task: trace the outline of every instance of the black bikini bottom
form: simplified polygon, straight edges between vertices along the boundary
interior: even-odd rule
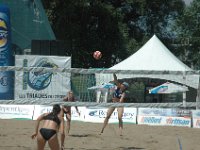
[[[41,127],[40,132],[43,138],[47,141],[54,135],[57,133],[56,130],[44,128],[42,128]]]

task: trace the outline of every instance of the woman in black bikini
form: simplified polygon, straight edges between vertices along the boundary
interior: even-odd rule
[[[37,137],[37,150],[44,150],[45,145],[48,140],[49,148],[50,146],[51,150],[59,150],[61,147],[61,150],[64,150],[64,141],[65,137],[64,130],[64,121],[63,114],[62,110],[59,104],[58,106],[57,104],[53,106],[53,109],[51,113],[45,113],[39,116],[37,119],[35,130],[35,133],[31,136],[32,138],[33,139]],[[61,146],[59,146],[59,142],[58,140],[57,133],[60,128],[61,136]],[[38,133],[39,126],[41,121],[44,121],[42,128],[41,127]]]
[[[115,84],[117,85],[117,89],[115,91],[113,95],[112,101],[114,102],[112,103],[124,103],[124,100],[126,96],[126,93],[125,92],[129,86],[129,84],[127,82],[119,83],[117,79],[117,77],[114,73],[113,75]],[[123,123],[122,119],[123,115],[124,109],[123,107],[118,107],[117,109],[118,113],[119,127],[120,136],[122,135]],[[111,116],[115,109],[115,107],[110,107],[107,112],[107,115],[104,121],[104,123],[100,134],[103,133],[105,128],[108,123]]]
[[[67,136],[69,134],[71,121],[71,106],[64,106],[62,107],[64,114],[62,115],[66,114],[67,126],[66,124],[67,132]],[[72,91],[69,91],[67,95],[67,97],[66,95],[63,99],[63,101],[70,102],[75,102],[75,100],[76,102],[75,97]],[[79,115],[80,117],[80,113],[77,106],[75,106],[76,111]]]

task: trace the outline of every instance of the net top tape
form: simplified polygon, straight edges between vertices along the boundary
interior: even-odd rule
[[[37,71],[42,72],[40,71],[49,72],[58,72],[75,73],[85,74],[100,73],[107,73],[111,74],[112,73],[129,74],[161,74],[178,75],[200,75],[200,71],[199,70],[183,71],[167,71],[169,70],[164,71],[146,70],[119,70],[103,69],[96,68],[92,69],[74,68],[58,68],[60,67],[55,68],[39,67],[27,67],[9,66],[0,66],[0,71],[33,71],[33,72]]]
[[[37,100],[0,100],[0,104],[18,105],[47,105],[51,106],[52,105],[57,104],[65,106],[77,106],[82,107],[80,106],[95,107],[137,107],[154,107],[171,108],[184,108],[183,103],[179,102],[177,103],[106,103],[88,102],[65,102],[58,100],[51,101]],[[196,107],[196,102],[187,102],[187,108]]]

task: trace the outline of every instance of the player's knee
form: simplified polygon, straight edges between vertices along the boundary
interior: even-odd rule
[[[108,117],[107,115],[105,119],[108,119],[106,120],[110,119],[111,116],[109,114]]]
[[[60,133],[62,137],[65,137],[65,132],[63,131]]]
[[[119,117],[118,120],[121,121],[122,121],[122,117]]]

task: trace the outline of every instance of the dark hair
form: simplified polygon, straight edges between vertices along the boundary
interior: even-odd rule
[[[55,115],[59,114],[61,110],[60,105],[56,104],[54,105],[53,106],[53,110],[52,111],[54,115]]]

